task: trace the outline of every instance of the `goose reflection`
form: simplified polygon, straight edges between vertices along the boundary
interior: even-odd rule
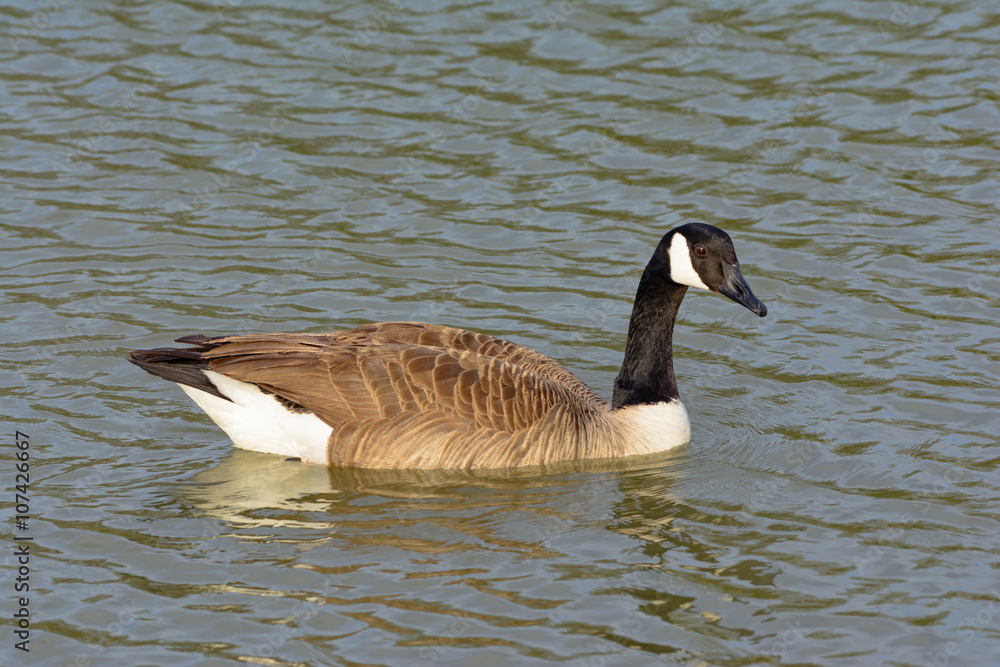
[[[183,498],[226,529],[238,535],[254,528],[254,540],[267,539],[259,530],[268,528],[275,539],[287,539],[286,531],[319,532],[341,542],[344,548],[392,545],[415,552],[440,553],[467,549],[496,548],[527,556],[552,557],[554,538],[585,524],[597,529],[619,523],[618,514],[630,501],[622,496],[623,479],[645,470],[664,479],[663,495],[682,477],[687,451],[665,452],[626,460],[576,461],[553,466],[502,471],[380,470],[313,466],[245,450],[233,450],[213,467],[200,471],[181,487]]]

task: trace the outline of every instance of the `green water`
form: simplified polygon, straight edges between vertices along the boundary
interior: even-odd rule
[[[996,665],[1000,654],[1000,328],[1000,232],[997,190],[1000,126],[996,92],[1000,13],[984,2],[616,3],[256,3],[222,0],[215,3],[5,3],[0,85],[2,284],[0,401],[10,437],[0,452],[7,482],[0,581],[7,619],[17,611],[15,536],[30,536],[30,655],[16,649],[12,623],[0,636],[0,663],[7,665],[645,665]],[[306,466],[238,450],[179,390],[123,362],[127,350],[163,346],[181,334],[333,330],[371,321],[411,319],[465,327],[516,340],[559,360],[607,398],[620,362],[631,299],[644,263],[664,231],[689,220],[720,225],[733,236],[746,279],[770,311],[763,320],[716,294],[688,293],[675,334],[678,383],[694,427],[691,445],[644,460],[507,474],[379,473]],[[30,436],[29,528],[15,528],[15,430]]]

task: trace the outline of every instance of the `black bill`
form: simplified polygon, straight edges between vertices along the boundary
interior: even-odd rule
[[[761,317],[767,315],[767,308],[752,292],[741,273],[738,264],[733,266],[723,261],[723,282],[715,287],[714,291],[726,296],[750,310]]]

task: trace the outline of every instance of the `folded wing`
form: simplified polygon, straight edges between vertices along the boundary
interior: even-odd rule
[[[326,334],[265,334],[210,338],[194,336],[177,340],[196,345],[197,359],[210,370],[255,385],[280,397],[291,410],[308,410],[334,428],[329,462],[373,466],[387,447],[393,448],[392,459],[400,461],[402,450],[413,449],[408,458],[448,456],[447,465],[471,455],[479,460],[490,447],[502,458],[517,455],[503,448],[514,435],[519,443],[544,421],[561,423],[563,436],[596,412],[606,412],[610,405],[554,360],[509,341],[467,331],[419,323],[399,322],[364,325],[351,331]],[[540,452],[548,449],[536,442],[532,447]]]

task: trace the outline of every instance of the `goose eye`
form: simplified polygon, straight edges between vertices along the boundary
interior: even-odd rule
[[[704,256],[708,253],[707,252],[706,248],[702,245],[699,244],[694,247],[695,253],[699,256]]]

